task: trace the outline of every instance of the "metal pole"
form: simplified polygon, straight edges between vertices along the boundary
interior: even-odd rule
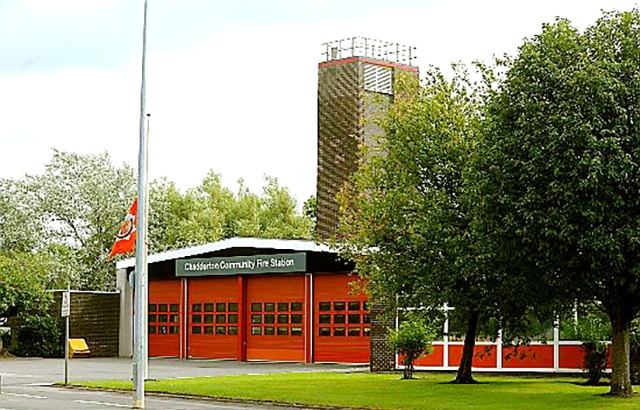
[[[69,342],[70,314],[65,317],[65,353],[64,376],[64,385],[67,386],[68,384],[68,372],[69,350]],[[70,299],[70,285],[67,289],[68,296]]]
[[[145,323],[147,307],[145,303],[147,287],[147,219],[147,193],[148,189],[147,172],[147,145],[145,127],[146,84],[145,80],[147,0],[144,0],[144,9],[142,64],[140,102],[138,182],[138,206],[137,211],[138,219],[136,249],[135,303],[134,324],[134,397],[133,408],[145,409],[145,362],[147,355],[147,345]]]

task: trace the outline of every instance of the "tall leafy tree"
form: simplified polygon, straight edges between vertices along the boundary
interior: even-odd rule
[[[200,185],[181,194],[173,184],[161,180],[151,185],[150,213],[156,220],[150,222],[150,237],[154,250],[173,249],[186,246],[192,246],[238,236],[289,239],[310,239],[312,221],[308,217],[299,214],[295,200],[286,187],[281,187],[275,178],[266,177],[264,187],[261,195],[251,192],[241,179],[239,183],[239,188],[236,194],[222,184],[221,176],[213,172],[209,172]]]
[[[3,253],[16,251],[25,252],[40,248],[46,243],[44,220],[41,214],[36,211],[36,196],[22,180],[0,179],[0,252]]]
[[[630,325],[640,305],[640,12],[634,11],[606,13],[582,33],[563,18],[544,26],[541,34],[525,41],[514,58],[505,61],[506,74],[491,102],[484,142],[479,150],[484,176],[484,207],[488,220],[494,220],[491,230],[503,239],[500,249],[505,262],[517,276],[533,278],[540,283],[550,284],[558,299],[600,300],[611,322],[613,331],[613,370],[610,394],[630,397],[632,390],[629,375],[629,345]]]
[[[475,246],[477,242],[472,227],[473,216],[472,183],[467,176],[472,152],[478,136],[481,113],[480,95],[471,86],[464,71],[458,70],[454,80],[447,80],[438,70],[430,70],[422,87],[413,76],[398,76],[394,103],[380,123],[384,133],[374,144],[362,145],[359,168],[348,186],[339,193],[340,215],[339,239],[343,244],[343,254],[355,261],[357,271],[367,278],[372,298],[393,307],[422,307],[436,316],[442,314],[441,308],[446,304],[455,306],[455,316],[465,323],[465,341],[462,359],[455,383],[474,383],[471,371],[475,342],[479,321],[492,315],[490,286]]]
[[[113,243],[114,235],[122,219],[123,210],[127,210],[135,194],[135,182],[132,169],[126,165],[114,167],[108,154],[92,155],[83,155],[55,150],[52,159],[46,166],[44,174],[27,177],[25,183],[36,196],[37,211],[43,219],[51,241],[67,248],[66,254],[72,254],[79,272],[75,272],[73,285],[81,289],[105,290],[115,288],[113,265],[104,256]]]

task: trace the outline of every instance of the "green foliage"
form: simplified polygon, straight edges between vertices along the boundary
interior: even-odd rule
[[[577,321],[569,319],[561,322],[561,329],[562,337],[581,341],[584,349],[584,355],[583,359],[582,370],[586,372],[587,384],[592,385],[597,385],[602,377],[604,376],[611,352],[609,343],[612,332],[610,323],[608,319],[598,308],[598,304],[585,304],[577,307]]]
[[[200,186],[186,191],[184,195],[179,192],[175,185],[166,181],[155,182],[150,188],[150,228],[151,250],[155,252],[164,250],[197,245],[234,237],[253,237],[287,239],[310,239],[312,222],[310,218],[299,214],[296,208],[297,204],[287,188],[281,187],[275,178],[266,177],[262,195],[251,192],[241,179],[238,183],[239,187],[237,194],[223,186],[220,175],[210,172]]]
[[[73,271],[68,271],[71,286],[78,289],[111,290],[115,285],[113,265],[104,257],[113,244],[115,233],[121,223],[123,210],[127,210],[135,194],[135,182],[132,168],[126,166],[114,167],[108,154],[94,155],[83,155],[55,150],[52,159],[45,167],[45,172],[40,175],[26,177],[25,183],[32,192],[37,192],[36,211],[45,222],[50,243],[59,244],[58,250],[63,252],[68,260],[72,262]]]
[[[49,276],[54,265],[54,261],[42,253],[35,254],[14,252],[10,254],[0,254],[0,317],[14,316],[20,312],[31,313],[42,312],[51,298],[50,294],[46,290],[51,281]]]
[[[423,320],[415,316],[410,316],[408,319],[400,323],[399,329],[394,329],[389,332],[389,341],[392,348],[396,353],[402,356],[402,363],[404,367],[403,379],[412,379],[414,370],[415,361],[421,357],[432,352],[432,343],[436,336],[436,332],[433,328],[428,326]]]
[[[64,353],[64,342],[62,332],[57,318],[47,315],[26,315],[21,318],[21,325],[19,330],[17,347],[9,352],[18,356],[25,357],[42,357],[49,358],[62,357]]]
[[[304,202],[303,207],[303,215],[308,218],[312,222],[311,235],[312,239],[317,237],[317,199],[315,196],[311,196],[308,200]]]
[[[570,304],[575,300],[599,300],[607,313],[613,328],[613,359],[612,394],[628,397],[631,393],[628,371],[628,345],[629,327],[640,306],[640,171],[640,111],[638,104],[640,95],[640,12],[634,11],[619,13],[607,13],[582,33],[563,18],[544,26],[541,34],[525,41],[515,58],[504,60],[506,73],[489,104],[484,141],[478,148],[484,182],[482,209],[489,220],[494,219],[487,229],[494,233],[503,264],[515,274],[513,279],[539,283],[541,292]]]

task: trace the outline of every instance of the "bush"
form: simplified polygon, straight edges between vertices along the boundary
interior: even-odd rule
[[[15,355],[25,357],[44,357],[48,358],[57,357],[63,357],[64,353],[64,342],[62,333],[56,317],[41,315],[32,315],[23,318],[19,329],[17,346],[10,352]]]
[[[578,322],[575,326],[576,336],[581,341],[584,348],[584,353],[582,370],[586,372],[587,380],[587,384],[596,386],[604,375],[607,366],[609,354],[609,346],[607,342],[611,337],[611,327],[606,317],[593,312],[580,318]]]
[[[410,317],[399,325],[399,329],[394,330],[389,334],[390,343],[395,352],[401,355],[404,368],[403,379],[412,379],[414,370],[415,361],[426,354],[431,353],[432,349],[432,342],[435,337],[435,331],[422,320],[416,317]]]

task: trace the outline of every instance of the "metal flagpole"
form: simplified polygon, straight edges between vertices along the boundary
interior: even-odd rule
[[[134,361],[133,368],[134,390],[134,397],[133,408],[145,409],[145,388],[144,383],[146,378],[147,340],[147,331],[145,327],[147,312],[146,300],[147,284],[147,195],[148,190],[147,169],[147,146],[145,126],[146,85],[145,80],[146,44],[147,0],[144,0],[144,9],[142,67],[140,100],[139,149],[138,174],[138,206],[137,211],[138,219],[136,249],[136,270],[134,293],[135,291],[134,325]]]

